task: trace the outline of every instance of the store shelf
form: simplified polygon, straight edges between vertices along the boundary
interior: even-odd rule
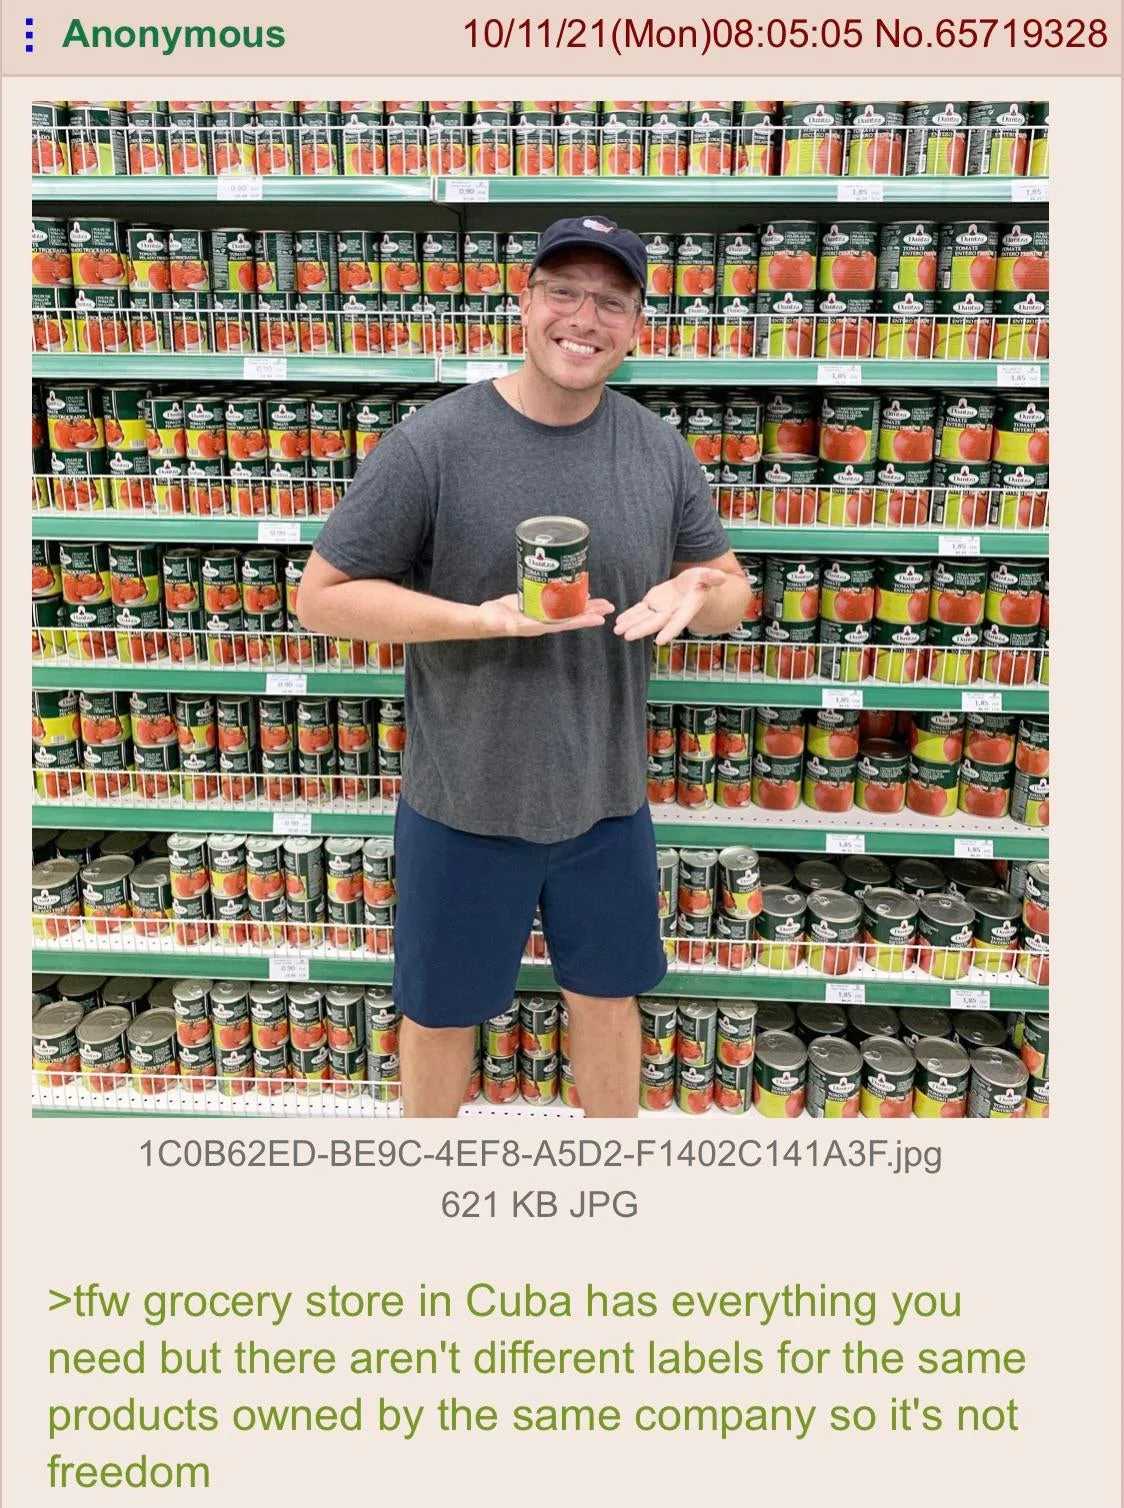
[[[920,816],[908,811],[892,816],[854,811],[839,814],[823,813],[804,807],[779,815],[766,814],[762,808],[748,807],[737,812],[716,807],[698,811],[666,805],[651,807],[657,842],[666,845],[709,848],[746,843],[767,851],[929,855],[949,857],[992,857],[1030,860],[1048,858],[1049,836],[1006,819],[980,823],[962,815],[947,820]],[[392,834],[394,825],[393,809],[365,810],[352,801],[317,806],[257,804],[156,803],[126,798],[108,802],[83,799],[73,801],[31,804],[34,827],[114,830],[259,833],[292,832],[295,819],[305,819],[311,835],[370,836]]]
[[[865,969],[847,976],[846,980],[828,980],[803,968],[780,974],[753,969],[738,973],[673,967],[652,993],[670,997],[811,1001],[846,999],[850,1003],[938,1006],[951,1009],[1047,1010],[1049,989],[1011,980],[1013,976],[970,975],[953,987],[913,971],[897,976],[880,975]],[[198,952],[124,946],[120,939],[116,947],[36,947],[31,951],[34,972],[170,977],[232,978],[258,980],[302,977],[319,983],[390,984],[393,979],[393,960],[302,954],[284,951],[270,955],[247,950]],[[548,965],[525,965],[519,971],[517,987],[528,992],[559,989]],[[972,996],[969,1004],[958,999],[963,993]]]
[[[998,177],[863,177],[792,176],[746,177],[716,175],[688,177],[634,177],[539,178],[499,177],[471,180],[471,189],[463,179],[441,177],[435,180],[435,199],[440,203],[482,202],[527,204],[579,203],[593,207],[603,203],[616,207],[623,203],[733,204],[826,203],[852,205],[871,202],[961,204],[1048,201],[1048,180]]]
[[[771,384],[806,386],[868,385],[875,386],[906,384],[915,387],[1048,387],[1049,363],[999,363],[991,361],[873,360],[839,364],[812,360],[639,358],[624,361],[609,380],[615,385],[736,386]],[[436,359],[421,357],[297,356],[276,359],[270,379],[297,382],[391,383],[440,382],[454,385],[500,377],[522,364],[515,359],[492,360],[455,356]],[[184,356],[172,354],[95,356],[80,354],[37,355],[32,356],[32,376],[46,380],[74,379],[91,380],[145,377],[155,380],[262,380],[265,374],[254,365],[265,358],[225,355]]]
[[[1017,362],[878,359],[839,363],[814,360],[687,358],[627,358],[609,380],[614,385],[738,386],[768,384],[828,386],[851,385],[877,386],[907,384],[913,387],[967,386],[984,388],[1005,387],[1046,387],[1049,382],[1049,362]],[[439,359],[439,381],[452,384],[495,378],[514,370],[522,363],[515,359],[489,359],[454,356]]]
[[[684,204],[868,203],[872,202],[954,204],[1048,202],[1048,179],[993,177],[739,177],[723,175],[686,177],[487,178],[483,179],[412,177],[261,177],[239,190],[224,189],[230,199],[235,191],[250,195],[235,202],[250,203],[259,193],[264,202],[315,202],[319,204],[435,201],[442,204],[480,203],[618,205],[625,203]],[[43,203],[111,201],[149,203],[220,201],[220,188],[239,181],[212,177],[36,177],[32,179],[32,200]]]
[[[811,707],[837,705],[840,692],[847,694],[848,705],[870,709],[929,710],[980,710],[1045,714],[1049,711],[1047,687],[974,687],[970,689],[937,685],[899,685],[869,681],[853,688],[812,680],[794,682],[730,680],[718,675],[704,679],[651,677],[647,699],[665,704],[768,705]],[[94,662],[55,664],[48,662],[32,666],[32,686],[38,689],[128,690],[133,689],[279,695],[402,695],[405,679],[398,674],[361,670],[264,671],[205,667],[108,665]],[[1000,700],[981,704],[980,696]]]
[[[147,204],[195,202],[230,202],[240,207],[256,201],[314,203],[433,202],[435,181],[429,177],[290,177],[268,176],[243,179],[213,177],[176,177],[162,176],[56,177],[35,176],[32,180],[32,201],[39,203],[80,202],[129,202]]]
[[[845,528],[724,525],[732,549],[764,552],[809,550],[818,553],[921,555],[930,556],[961,554],[963,540],[968,539],[980,557],[1047,558],[1050,535],[1046,530],[979,530],[968,534],[924,528]],[[42,512],[32,513],[32,537],[41,539],[240,543],[313,543],[323,527],[323,519],[290,520],[223,517],[164,517],[108,511],[99,513]],[[278,537],[291,532],[295,538]]]
[[[295,383],[335,381],[375,386],[382,383],[431,383],[437,378],[436,361],[425,357],[290,356],[273,359],[265,356],[142,354],[99,355],[65,354],[56,355],[40,354],[32,356],[32,377],[50,381],[72,378],[92,381],[142,377],[154,380],[257,381],[267,380],[267,372],[257,369],[257,362],[271,362],[270,380],[287,380]]]

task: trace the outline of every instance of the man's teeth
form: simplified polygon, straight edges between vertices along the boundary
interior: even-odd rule
[[[564,349],[580,355],[590,355],[594,353],[594,346],[582,344],[568,339],[564,339],[559,341],[560,346]]]

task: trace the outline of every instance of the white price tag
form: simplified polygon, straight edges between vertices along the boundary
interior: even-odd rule
[[[861,366],[857,363],[819,363],[817,369],[817,384],[835,386],[843,385],[857,385],[861,383]]]
[[[248,380],[285,380],[287,376],[287,357],[246,356],[243,362],[243,379]]]
[[[865,835],[857,833],[829,833],[825,837],[825,851],[830,854],[860,854],[865,853]]]
[[[261,201],[263,197],[263,178],[259,176],[235,176],[225,175],[218,178],[216,188],[216,197],[218,201],[240,202],[249,201]]]
[[[259,523],[257,531],[257,542],[263,544],[296,544],[300,542],[300,522],[284,520],[267,520]]]
[[[1021,179],[1012,181],[1010,188],[1010,197],[1012,202],[1045,202],[1048,197],[1048,180]]]
[[[307,957],[272,953],[269,957],[269,977],[271,981],[306,982],[309,978],[309,961]]]
[[[963,692],[961,698],[961,709],[966,712],[1002,712],[1002,694],[997,692]]]
[[[950,993],[950,1005],[953,1009],[988,1010],[991,1004],[989,990],[951,988]]]
[[[880,183],[856,181],[844,181],[839,184],[837,190],[837,202],[884,202],[884,186]]]
[[[470,383],[484,381],[506,376],[510,370],[508,362],[476,362],[470,361],[465,363],[464,370],[465,380]]]
[[[273,823],[272,830],[275,835],[310,835],[312,831],[312,814],[307,812],[294,812],[276,811],[273,815]]]
[[[303,695],[307,692],[307,675],[302,673],[282,673],[266,672],[266,694],[280,696]]]
[[[991,859],[994,855],[994,843],[992,839],[969,839],[955,838],[954,843],[954,856],[958,858]]]
[[[965,558],[979,557],[981,550],[980,536],[975,534],[941,534],[938,538],[938,555]]]
[[[1038,387],[1042,385],[1041,365],[1026,363],[997,363],[997,370],[996,380],[998,385],[1014,387]]]
[[[863,709],[863,691],[825,688],[822,693],[822,707],[833,709]]]
[[[846,1005],[865,1004],[865,985],[861,983],[826,983],[825,988],[825,1002]]]
[[[450,203],[479,203],[488,202],[490,195],[490,184],[488,179],[460,179],[450,178],[445,181],[444,190],[444,201]]]

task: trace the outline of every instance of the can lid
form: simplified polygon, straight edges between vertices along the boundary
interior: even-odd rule
[[[168,847],[171,856],[182,855],[186,856],[196,854],[202,851],[207,841],[207,835],[188,832],[173,832],[168,835]]]
[[[730,846],[720,850],[719,859],[723,867],[727,869],[750,870],[759,874],[759,856],[753,848],[746,846]]]
[[[951,1029],[951,1019],[946,1011],[923,1007],[899,1007],[900,1024],[903,1030],[914,1034],[919,1038],[947,1038]]]
[[[324,840],[324,846],[326,854],[331,857],[347,857],[362,854],[365,847],[363,838],[345,837],[329,837]]]
[[[804,1066],[807,1060],[807,1051],[802,1041],[790,1032],[782,1030],[768,1030],[757,1034],[754,1056],[763,1064],[771,1068],[781,1070],[796,1070]]]
[[[904,1074],[912,1072],[915,1066],[915,1060],[913,1052],[895,1037],[886,1035],[874,1035],[864,1041],[861,1051],[863,1063],[870,1068],[880,1070],[888,1074]]]
[[[888,865],[881,859],[875,856],[848,856],[843,859],[840,867],[846,881],[860,883],[865,887],[887,887],[891,880],[891,872]]]
[[[807,858],[798,864],[795,879],[802,890],[812,891],[819,890],[843,890],[843,873],[839,866],[824,858]]]
[[[913,1049],[917,1064],[931,1074],[937,1074],[952,1078],[966,1075],[969,1068],[968,1052],[959,1044],[940,1037],[924,1036],[916,1042]]]
[[[209,991],[212,1005],[227,1006],[243,1000],[249,1001],[249,987],[245,982],[237,980],[221,980],[212,984]]]
[[[809,1001],[801,1006],[797,1006],[797,1018],[803,1028],[819,1038],[826,1036],[838,1036],[846,1030],[846,1012],[838,1006],[828,1006],[817,1001]]]
[[[394,850],[393,840],[389,838],[377,837],[367,839],[363,844],[363,854],[364,860],[375,860],[392,857]]]
[[[834,1035],[816,1037],[808,1046],[808,1062],[826,1075],[853,1075],[861,1071],[862,1057],[858,1049],[844,1038]]]
[[[74,974],[61,977],[58,983],[60,998],[75,1000],[86,1000],[99,994],[106,981],[106,976],[97,976],[81,974]]]
[[[899,1019],[894,1007],[871,1004],[862,1004],[850,1007],[848,1013],[851,1027],[865,1037],[896,1037],[899,1031]]]
[[[85,1013],[81,1004],[67,1000],[61,1000],[43,1006],[33,1017],[32,1026],[33,1036],[40,1038],[57,1038],[74,1032],[84,1017]]]
[[[272,982],[254,982],[249,988],[248,992],[251,1005],[275,1004],[286,998],[286,990],[284,985]]]
[[[916,917],[919,909],[918,902],[898,889],[890,887],[877,887],[867,891],[865,898],[865,906],[875,915],[892,920],[906,921]]]
[[[155,1007],[143,1012],[130,1022],[127,1032],[129,1044],[144,1047],[152,1046],[168,1041],[174,1037],[176,1026],[174,1012],[164,1007]]]
[[[359,987],[342,985],[334,985],[327,988],[324,993],[325,1001],[333,1005],[358,1005],[363,999],[363,989]]]
[[[920,916],[943,926],[959,927],[971,927],[975,914],[972,907],[958,896],[945,892],[923,896],[919,902]]]
[[[126,1031],[133,1019],[130,1010],[121,1006],[102,1006],[84,1016],[77,1028],[77,1036],[80,1043],[87,1045],[97,1045],[111,1041]]]
[[[1026,1066],[1020,1058],[1009,1051],[997,1047],[985,1046],[972,1051],[970,1060],[972,1071],[990,1085],[998,1088],[1019,1090],[1027,1084],[1029,1076]]]
[[[131,882],[133,886],[143,886],[163,883],[167,884],[170,880],[170,864],[167,858],[151,858],[136,865],[131,876]]]
[[[301,983],[293,983],[287,987],[287,997],[290,1004],[297,1006],[310,1006],[321,1001],[323,992],[318,986]]]
[[[62,858],[56,858],[43,861],[32,868],[32,889],[45,888],[53,888],[77,879],[79,872],[79,865],[73,860]]]
[[[858,924],[862,914],[862,907],[857,898],[841,890],[825,888],[813,891],[807,898],[807,908],[809,913],[819,920],[837,925]]]
[[[688,1019],[702,1020],[716,1018],[718,1006],[716,1001],[680,1001],[678,1008],[679,1016]]]
[[[788,1032],[795,1024],[796,1016],[791,1006],[782,1001],[764,1001],[759,1004],[757,1021],[758,1029],[758,1040],[763,1033],[770,1031]]]
[[[101,990],[102,1003],[126,1006],[147,996],[154,983],[154,979],[138,976],[129,976],[110,979]]]
[[[728,1003],[721,1003],[718,1008],[718,1019],[720,1025],[724,1019],[743,1023],[753,1021],[757,1018],[758,1008],[755,1002],[732,1002]]]
[[[789,889],[779,885],[766,885],[762,891],[763,912],[772,917],[793,918],[804,915],[807,905],[807,898],[803,892]]]
[[[947,883],[945,874],[941,868],[930,860],[921,857],[907,856],[897,861],[894,867],[894,884],[905,890],[938,892],[945,890]]]
[[[522,521],[516,528],[516,536],[520,543],[527,545],[561,546],[576,545],[588,540],[590,532],[586,524],[575,518],[564,516],[539,516]]]
[[[974,1013],[966,1020],[956,1022],[955,1037],[967,1048],[998,1048],[1006,1041],[1006,1029],[998,1017],[991,1013]]]
[[[1012,921],[1018,918],[1021,912],[1021,906],[1018,900],[1008,892],[995,887],[969,889],[966,898],[967,902],[977,914],[991,919]]]

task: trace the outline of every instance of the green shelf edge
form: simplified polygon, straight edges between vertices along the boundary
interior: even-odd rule
[[[63,803],[32,803],[34,827],[98,830],[179,831],[273,833],[273,809],[222,810],[176,809],[111,804],[70,807]],[[829,829],[818,830],[752,821],[698,826],[652,815],[657,842],[663,845],[695,847],[749,844],[768,851],[828,853]],[[856,834],[862,837],[866,854],[943,856],[954,857],[956,842],[969,838],[991,839],[994,857],[1027,860],[1049,858],[1048,836],[991,835],[983,828],[972,834],[913,833],[907,828],[894,832],[832,827],[831,836]],[[368,836],[393,834],[394,818],[389,813],[309,812],[313,836]]]
[[[693,386],[824,385],[818,373],[822,366],[840,365],[812,360],[652,359],[625,360],[609,380],[615,385],[689,385]],[[299,356],[288,356],[285,381],[408,383],[440,381],[455,384],[499,375],[521,364],[507,357],[493,361],[459,357],[444,358],[439,363],[430,358]],[[156,378],[244,381],[243,372],[244,357],[225,355],[184,356],[150,355],[91,356],[71,354],[39,355],[32,356],[32,376],[46,380],[145,377]],[[997,362],[871,360],[848,364],[860,367],[860,385],[879,386],[906,384],[915,387],[967,386],[986,389],[999,387]],[[1036,366],[1040,372],[1036,389],[1049,386],[1049,363],[1003,363],[1007,366]]]
[[[1047,714],[1049,693],[1045,688],[906,686],[866,682],[858,687],[830,687],[815,683],[743,683],[713,680],[668,680],[653,676],[649,683],[648,700],[664,704],[765,705],[821,707],[825,691],[859,690],[865,709],[928,710],[962,710],[962,695],[999,691],[1003,711]],[[214,691],[235,694],[267,694],[267,672],[219,668],[188,669],[166,665],[150,667],[81,665],[53,666],[49,662],[32,666],[32,688],[45,689]],[[305,695],[398,695],[404,692],[404,676],[364,671],[308,671]]]
[[[537,178],[497,177],[487,179],[490,203],[611,203],[766,203],[805,202],[847,204],[857,213],[863,201],[840,199],[841,188],[855,183],[881,188],[884,203],[1048,203],[1048,199],[1016,202],[1011,195],[1015,184],[1040,183],[1048,190],[1049,180],[1005,177],[880,177],[862,178],[773,176],[757,178],[716,175],[668,178],[649,177]],[[449,197],[449,190],[464,178],[432,177],[265,177],[261,179],[264,202],[434,202],[445,205],[463,202]],[[32,178],[32,200],[43,202],[118,200],[143,202],[218,201],[219,178],[135,177],[66,178],[38,176]]]
[[[724,998],[823,1002],[830,983],[864,983],[867,1003],[950,1007],[950,985],[916,978],[898,981],[892,979],[831,981],[814,977],[709,975],[689,971],[670,973],[649,994],[700,999]],[[33,972],[169,977],[269,979],[268,957],[246,953],[215,958],[184,953],[147,954],[140,952],[113,954],[82,950],[32,949]],[[314,983],[390,984],[394,978],[392,961],[310,959],[309,978]],[[1009,1010],[1048,1009],[1049,991],[1045,986],[990,986],[991,1008]],[[520,990],[554,990],[558,988],[548,965],[524,965],[519,972],[517,984]],[[964,981],[961,988],[986,988],[973,982]]]
[[[210,176],[190,177],[113,175],[102,177],[56,177],[32,176],[32,202],[101,201],[130,201],[143,203],[180,202],[230,202],[232,214],[241,213],[243,206],[258,200],[219,200],[218,185],[239,180]],[[276,177],[268,175],[261,178],[262,202],[392,202],[434,202],[434,179],[428,176],[396,177]]]
[[[32,514],[32,537],[41,539],[140,541],[212,541],[224,543],[268,543],[258,539],[259,524],[282,521],[231,517],[213,518],[132,516],[108,512],[91,514]],[[726,533],[732,548],[766,553],[809,549],[826,553],[879,553],[890,549],[894,554],[939,556],[941,540],[959,536],[934,529],[852,529],[809,526],[802,528],[762,527],[726,525]],[[979,540],[979,556],[989,559],[1017,555],[1024,558],[1047,558],[1050,536],[1047,531],[973,530]],[[299,544],[313,544],[323,526],[323,519],[298,520]]]

